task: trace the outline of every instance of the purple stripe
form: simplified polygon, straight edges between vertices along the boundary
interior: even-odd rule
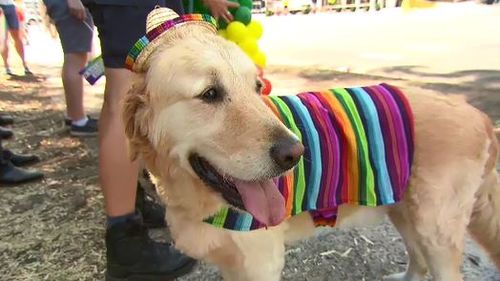
[[[322,171],[327,174],[326,185],[320,190],[325,192],[327,198],[323,198],[324,206],[329,207],[336,205],[336,193],[335,191],[338,185],[340,169],[340,157],[338,139],[329,117],[329,110],[323,106],[318,98],[313,94],[308,94],[303,97],[310,103],[314,110],[310,112],[313,119],[322,124],[321,128],[324,132],[325,138],[321,138],[321,143],[325,142],[325,145],[330,153],[326,154],[326,156],[323,152],[322,163],[328,162],[326,168]]]
[[[413,161],[414,147],[414,137],[412,128],[413,120],[413,116],[410,108],[408,108],[404,101],[408,102],[403,93],[397,88],[391,85],[384,83],[380,84],[387,89],[392,93],[394,98],[398,104],[404,122],[405,128],[405,133],[407,141],[408,152],[409,156],[409,165],[411,166]]]
[[[341,124],[341,122],[334,113],[325,97],[324,98],[325,94],[318,94],[317,97],[325,106],[328,110],[332,126],[335,130],[335,134],[338,138],[338,146],[339,148],[338,153],[340,161],[338,166],[339,166],[338,180],[335,186],[335,195],[337,206],[342,204],[348,200],[348,198],[343,198],[343,190],[348,188],[347,183],[347,179],[348,178],[344,179],[344,172],[339,169],[342,167],[348,167],[348,160],[349,154],[344,152],[346,152],[349,145],[346,137],[345,128]],[[328,91],[328,95],[335,95],[331,91]]]
[[[369,87],[362,87],[371,98],[376,106],[380,122],[384,143],[386,154],[386,161],[390,177],[391,185],[393,189],[393,194],[396,195],[399,191],[397,186],[399,186],[396,180],[398,177],[396,166],[396,162],[394,157],[394,153],[393,142],[390,132],[389,125],[389,120],[388,115],[383,106],[383,102],[381,99],[381,94],[376,87],[371,86]]]
[[[318,133],[320,141],[321,155],[321,159],[322,171],[319,195],[317,199],[316,205],[319,210],[328,206],[324,206],[325,198],[324,199],[325,192],[325,188],[328,182],[328,172],[330,167],[325,159],[328,158],[328,154],[329,148],[325,141],[321,141],[322,140],[326,140],[327,136],[324,129],[322,125],[318,120],[319,119],[314,112],[313,108],[314,106],[310,104],[310,93],[303,93],[296,96],[301,99],[301,103],[308,109],[309,113]]]
[[[399,194],[401,194],[401,190],[404,186],[406,177],[408,179],[409,171],[410,167],[409,167],[407,142],[406,138],[405,133],[403,122],[399,108],[396,102],[389,91],[385,88],[381,86],[374,86],[381,90],[381,92],[385,93],[384,97],[386,101],[390,108],[391,113],[393,118],[393,123],[395,130],[397,140],[398,154],[400,160],[401,170],[400,168],[401,173],[399,176]]]

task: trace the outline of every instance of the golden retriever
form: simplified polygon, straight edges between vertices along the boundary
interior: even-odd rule
[[[208,262],[217,266],[225,280],[256,281],[280,280],[285,254],[285,244],[306,237],[314,232],[314,225],[310,216],[305,212],[273,227],[245,232],[231,231],[215,227],[202,221],[216,212],[235,194],[223,194],[205,183],[194,170],[192,159],[197,158],[209,163],[227,178],[245,181],[264,181],[286,172],[287,168],[277,165],[268,152],[277,141],[285,139],[294,146],[297,139],[279,120],[259,97],[259,85],[256,67],[238,46],[201,28],[193,27],[178,30],[173,40],[158,47],[152,55],[146,72],[138,75],[124,102],[124,119],[132,158],[141,157],[152,175],[160,195],[167,203],[167,219],[176,246],[188,255]],[[491,122],[485,115],[465,102],[431,94],[407,92],[407,97],[414,112],[415,124],[415,152],[409,188],[403,200],[391,206],[375,207],[340,206],[337,227],[364,225],[388,215],[404,239],[409,257],[409,265],[405,272],[387,276],[384,280],[401,281],[423,281],[428,270],[436,281],[463,281],[460,269],[465,238],[467,230],[487,250],[496,265],[500,267],[500,186],[496,170],[498,146]]]

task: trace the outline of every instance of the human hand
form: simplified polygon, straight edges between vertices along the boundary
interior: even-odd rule
[[[225,0],[203,0],[204,3],[208,8],[211,12],[213,17],[218,20],[220,17],[224,20],[229,23],[233,20],[233,16],[231,14],[228,9],[231,8],[235,8],[239,7],[239,3],[229,1]]]
[[[79,20],[84,21],[86,17],[86,12],[85,8],[82,3],[81,0],[67,0],[67,2],[71,15],[78,19]]]

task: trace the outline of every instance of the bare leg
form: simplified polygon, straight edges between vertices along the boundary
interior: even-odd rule
[[[138,166],[136,162],[131,162],[128,156],[125,132],[121,116],[122,110],[122,100],[129,88],[131,84],[132,73],[125,69],[120,69],[106,68],[105,71],[106,78],[105,97],[100,117],[99,126],[99,170],[101,185],[104,195],[106,206],[106,212],[108,216],[121,216],[134,212],[138,173]]]
[[[1,54],[4,64],[5,69],[7,69],[8,70],[10,68],[8,60],[9,52],[9,47],[8,36],[7,32],[5,32],[4,41],[2,47]]]
[[[80,120],[85,118],[85,114],[83,102],[83,79],[79,72],[85,65],[87,60],[87,53],[72,53],[64,55],[64,61],[62,71],[62,81],[64,86],[67,115],[72,121]]]
[[[26,69],[27,67],[27,63],[26,65],[24,50],[24,46],[22,38],[22,31],[19,29],[13,29],[9,31],[11,35],[12,39],[13,38],[16,50],[23,63],[23,65]]]

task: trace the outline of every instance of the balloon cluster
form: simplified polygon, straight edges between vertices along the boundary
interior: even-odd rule
[[[272,88],[270,81],[263,77],[263,70],[266,65],[267,57],[259,48],[258,41],[262,36],[263,32],[263,28],[260,22],[252,20],[252,0],[229,0],[231,1],[239,3],[240,7],[229,9],[234,19],[232,22],[228,23],[221,19],[218,21],[219,29],[218,34],[222,37],[235,43],[248,55],[259,69],[259,76],[264,83],[262,93],[265,95],[269,95]],[[194,12],[210,14],[210,11],[203,4],[202,0],[195,0],[193,4]]]

